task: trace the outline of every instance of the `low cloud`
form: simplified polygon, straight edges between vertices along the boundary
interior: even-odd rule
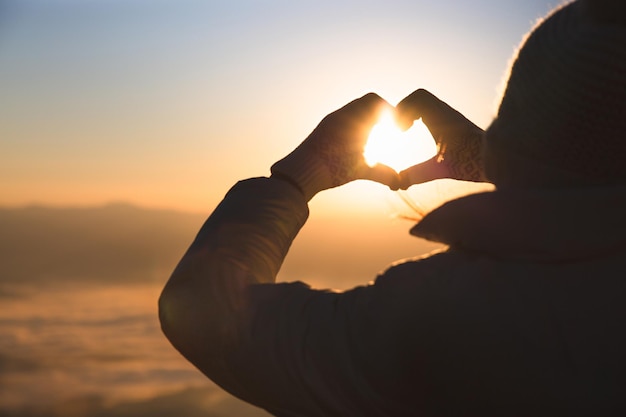
[[[0,315],[0,415],[8,417],[138,417],[183,416],[187,417],[268,416],[265,412],[236,399],[213,384],[178,353],[162,335],[157,316],[157,300],[163,284],[204,221],[204,216],[116,205],[91,209],[52,209],[48,208],[0,209]],[[282,268],[279,280],[304,280],[317,287],[342,289],[364,284],[395,259],[420,254],[437,247],[407,236],[407,224],[375,223],[360,227],[346,220],[338,224],[328,220],[312,218],[295,242]]]
[[[110,405],[105,397],[98,395],[87,395],[73,398],[54,404],[48,405],[44,408],[31,405],[26,405],[10,410],[0,410],[4,417],[151,417],[170,417],[174,416],[195,417],[230,417],[235,416],[258,417],[269,417],[268,413],[263,410],[237,400],[218,390],[214,387],[190,387],[173,393],[165,394],[138,401],[128,401]]]

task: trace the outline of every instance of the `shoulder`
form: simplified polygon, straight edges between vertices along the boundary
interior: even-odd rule
[[[410,329],[413,341],[422,348],[428,349],[428,343],[424,344],[424,339],[437,340],[446,332],[445,338],[451,340],[466,332],[469,328],[482,328],[495,319],[492,315],[494,307],[493,293],[503,285],[498,262],[487,257],[460,251],[448,250],[433,254],[427,257],[405,261],[394,265],[377,278],[366,294],[368,307],[359,312],[361,321],[365,317],[370,319],[363,321],[369,325],[375,323],[388,329],[380,329],[382,333],[389,332],[388,337],[397,337]],[[462,327],[465,331],[456,333]]]
[[[416,286],[430,286],[435,282],[439,284],[450,284],[459,279],[470,281],[474,278],[484,277],[486,272],[493,269],[495,261],[483,255],[471,253],[464,251],[449,249],[444,249],[419,257],[402,260],[395,263],[377,277],[375,284],[380,287],[409,285]]]

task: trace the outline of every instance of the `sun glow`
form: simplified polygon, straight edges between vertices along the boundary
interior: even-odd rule
[[[372,166],[378,163],[389,166],[398,172],[409,167],[429,159],[437,154],[436,145],[430,133],[424,124],[419,119],[407,132],[402,132],[396,124],[391,113],[385,113],[371,131],[363,154],[368,165]]]

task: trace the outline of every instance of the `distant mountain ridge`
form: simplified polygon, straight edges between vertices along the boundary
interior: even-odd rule
[[[0,283],[88,282],[99,283],[164,283],[199,230],[208,214],[196,214],[165,210],[147,209],[123,203],[116,203],[99,207],[83,208],[54,208],[42,206],[32,206],[21,208],[0,208]],[[442,246],[409,236],[408,231],[412,222],[394,222],[385,217],[361,219],[311,217],[293,244],[278,277],[279,280],[300,280],[326,288],[348,288],[368,282],[393,261],[426,253]]]
[[[98,207],[84,208],[54,208],[42,206],[31,206],[20,208],[0,208],[0,282],[38,282],[50,280],[70,280],[118,282],[163,282],[196,234],[206,216],[167,210],[146,209],[123,203],[116,203]]]

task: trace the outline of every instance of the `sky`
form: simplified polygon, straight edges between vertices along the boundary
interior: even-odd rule
[[[210,210],[236,180],[269,174],[269,167],[299,144],[325,115],[370,90],[394,104],[419,87],[427,88],[484,128],[493,116],[510,57],[524,35],[558,1],[548,0],[403,1],[175,0],[0,0],[0,206],[46,205],[59,206],[85,206],[121,201],[143,206],[196,211]],[[316,199],[320,211],[329,212],[374,206],[388,190],[368,183],[350,185]]]

